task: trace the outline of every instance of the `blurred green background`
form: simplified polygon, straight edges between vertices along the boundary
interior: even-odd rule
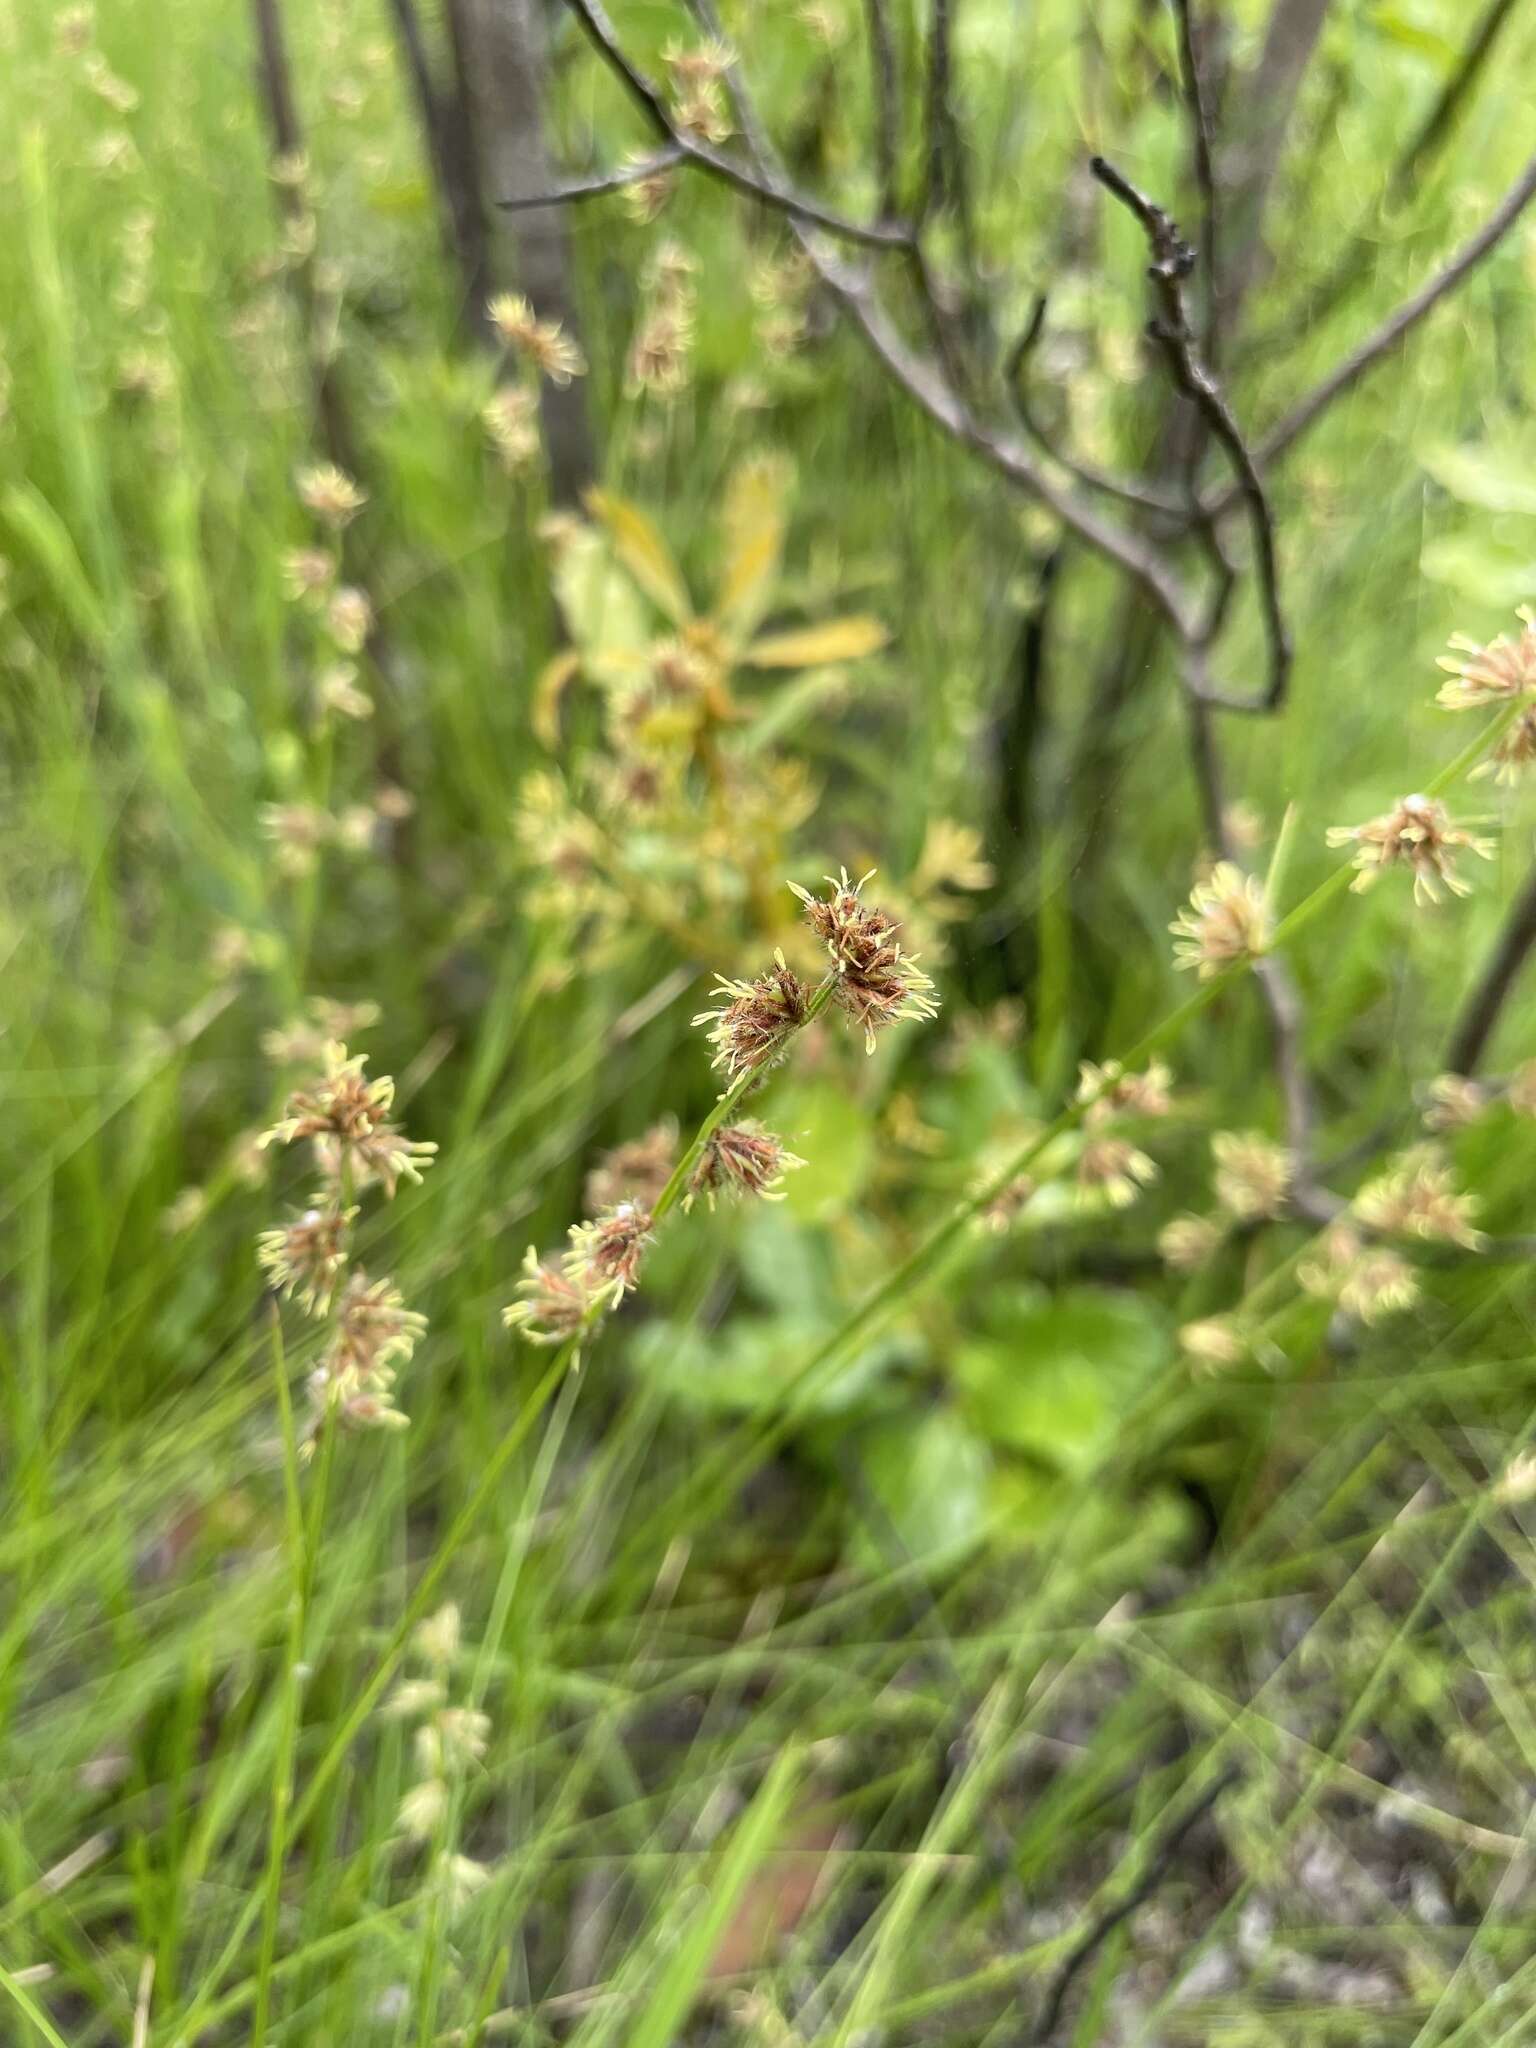
[[[1145,1143],[1160,1178],[1124,1212],[1079,1192],[1071,1140],[1009,1228],[964,1232],[807,1405],[782,1409],[794,1371],[1102,1061],[1186,996],[1166,935],[1206,846],[1174,665],[1121,580],[916,413],[809,279],[782,220],[700,177],[679,179],[654,223],[607,197],[563,214],[585,426],[605,499],[571,505],[536,450],[509,461],[484,412],[516,380],[452,260],[390,9],[294,0],[285,17],[309,160],[275,179],[246,10],[179,0],[0,1],[0,912],[3,1145],[0,2035],[20,2041],[238,2041],[1013,2041],[1091,1914],[1125,1893],[1182,1807],[1235,1758],[1242,1772],[1202,1866],[1097,1949],[1060,2040],[1511,2042],[1529,1973],[1531,1515],[1498,1479],[1530,1428],[1536,1373],[1524,1259],[1427,1259],[1409,1313],[1342,1332],[1309,1296],[1289,1296],[1257,1365],[1194,1378],[1176,1334],[1295,1266],[1310,1226],[1240,1230],[1192,1277],[1165,1269],[1158,1229],[1210,1204],[1212,1131],[1286,1133],[1262,1007],[1235,985],[1169,1048],[1175,1108]],[[1536,592],[1535,231],[1529,222],[1298,446],[1272,483],[1297,668],[1283,717],[1221,721],[1234,823],[1261,874],[1290,805],[1287,902],[1333,867],[1322,836],[1425,784],[1467,738],[1432,701],[1447,635],[1491,639]],[[963,0],[954,31],[978,274],[1004,340],[1049,287],[1040,408],[1087,460],[1138,471],[1162,445],[1167,387],[1142,339],[1145,249],[1081,171],[1101,149],[1193,226],[1172,20],[1137,0]],[[1469,46],[1469,7],[1338,3],[1304,76],[1227,382],[1240,418],[1262,430],[1484,220],[1528,154],[1536,22],[1516,4],[1450,130],[1394,189],[1391,172]],[[526,1244],[560,1241],[601,1153],[671,1117],[688,1133],[715,1096],[697,1013],[712,979],[808,952],[788,889],[846,865],[906,922],[944,1009],[879,1046],[816,1035],[763,1105],[805,1164],[780,1205],[683,1218],[470,1527],[454,1519],[548,1365],[500,1328]],[[409,1432],[343,1438],[295,1579],[257,1232],[304,1193],[297,1166],[252,1144],[337,1023],[440,1154],[424,1185],[365,1212],[362,1251],[431,1321],[398,1390]],[[1423,1131],[1424,1090],[1532,858],[1529,797],[1482,781],[1450,798],[1498,839],[1471,898],[1426,915],[1393,883],[1334,904],[1295,948],[1323,1168],[1341,1191]],[[861,10],[830,3],[727,20],[796,180],[861,218],[877,205]],[[480,1866],[464,1901],[396,1819],[415,1770],[406,1725],[373,1711],[422,1586],[463,1613],[457,1683],[491,1728],[432,1849]],[[315,462],[315,350],[342,397],[363,490],[342,570],[375,615],[364,645],[291,593],[290,554],[316,541],[295,480]],[[800,639],[644,741],[672,779],[661,798],[632,784],[635,663],[679,625],[679,578],[694,617]],[[559,9],[540,86],[552,175],[600,173],[650,139]],[[1445,1143],[1495,1240],[1527,1231],[1536,1128],[1502,1102]],[[635,388],[634,344],[666,295],[666,242],[686,253],[691,340],[672,390]],[[1269,10],[1237,0],[1209,19],[1236,138]],[[698,35],[679,8],[631,4],[619,26],[648,66]],[[914,181],[923,24],[893,5]],[[1245,690],[1262,671],[1257,609],[1244,588],[1221,666]],[[1486,1064],[1502,1074],[1532,1054],[1530,992],[1517,986]],[[517,283],[516,237],[494,222],[488,281]],[[311,1362],[292,1317],[285,1376]]]

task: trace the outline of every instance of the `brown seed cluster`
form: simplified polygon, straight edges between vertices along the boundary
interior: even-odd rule
[[[827,947],[836,977],[832,998],[864,1034],[867,1051],[873,1052],[879,1034],[902,1019],[927,1020],[938,1014],[933,982],[902,949],[894,936],[900,927],[887,912],[863,902],[861,893],[869,874],[854,884],[844,869],[837,878],[828,877],[828,894],[823,899],[794,884],[790,885],[805,907],[806,922]]]
[[[1174,956],[1176,966],[1195,970],[1201,979],[1210,979],[1231,966],[1258,959],[1267,949],[1273,925],[1262,884],[1230,862],[1219,862],[1208,878],[1195,885],[1188,904],[1169,928],[1176,937]]]
[[[372,1082],[365,1078],[366,1055],[348,1055],[345,1045],[335,1041],[326,1047],[324,1073],[315,1081],[291,1092],[284,1117],[265,1135],[263,1143],[290,1144],[311,1138],[321,1165],[356,1190],[376,1180],[392,1199],[402,1178],[418,1183],[437,1150],[435,1143],[410,1140],[388,1119],[394,1096],[394,1081],[386,1076]]]
[[[260,1137],[260,1146],[310,1143],[321,1182],[307,1207],[289,1221],[259,1234],[257,1258],[272,1288],[330,1326],[321,1361],[309,1382],[313,1411],[308,1449],[322,1417],[331,1412],[346,1426],[404,1427],[407,1419],[395,1406],[392,1391],[398,1367],[410,1358],[426,1326],[426,1318],[407,1307],[398,1286],[390,1278],[373,1279],[350,1263],[353,1228],[359,1211],[351,1196],[372,1185],[392,1199],[402,1178],[419,1182],[437,1147],[409,1139],[389,1118],[395,1092],[391,1079],[366,1080],[364,1056],[349,1055],[343,1042],[327,1043],[320,1075],[291,1092],[284,1118]]]
[[[1412,873],[1415,901],[1424,905],[1440,902],[1443,890],[1460,897],[1469,894],[1471,885],[1459,874],[1457,856],[1464,850],[1485,859],[1493,857],[1493,843],[1454,825],[1443,802],[1424,794],[1404,796],[1390,811],[1358,826],[1330,828],[1326,836],[1329,846],[1355,845],[1354,865],[1359,871],[1351,887],[1358,892],[1369,888],[1390,868],[1405,867]]]
[[[685,1204],[702,1195],[712,1207],[721,1194],[772,1200],[782,1199],[781,1184],[785,1172],[802,1166],[805,1162],[789,1152],[780,1138],[754,1119],[733,1124],[723,1124],[709,1135],[689,1176]]]
[[[807,1019],[811,990],[787,965],[782,951],[777,951],[773,967],[750,982],[721,977],[714,992],[718,1007],[697,1014],[692,1021],[696,1026],[709,1025],[708,1038],[716,1049],[713,1065],[723,1068],[732,1081],[775,1064],[783,1055],[790,1040]]]

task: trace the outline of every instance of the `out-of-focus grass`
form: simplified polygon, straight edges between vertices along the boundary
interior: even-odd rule
[[[952,1560],[939,1575],[911,1563],[835,1421],[749,1490],[745,1506],[704,1518],[695,1482],[733,1418],[682,1408],[633,1367],[622,1321],[535,1424],[542,1360],[509,1342],[496,1322],[525,1242],[554,1238],[594,1146],[709,1100],[691,989],[636,1013],[679,966],[663,937],[639,927],[599,962],[533,914],[510,827],[531,738],[532,679],[555,644],[534,487],[507,484],[487,461],[477,414],[490,371],[452,345],[452,298],[381,16],[331,6],[290,10],[313,126],[321,254],[346,280],[341,361],[369,458],[360,556],[394,652],[373,723],[314,746],[281,585],[281,552],[304,537],[291,477],[309,451],[305,380],[280,279],[242,12],[120,0],[97,10],[103,60],[139,96],[130,108],[95,89],[40,6],[0,14],[4,1515],[0,1528],[0,1995],[7,2039],[126,2040],[147,1955],[148,2041],[982,2041],[1017,2037],[1083,1914],[1123,1894],[1163,1827],[1230,1757],[1243,1787],[1222,1806],[1238,1878],[1167,1937],[1192,1964],[1284,1891],[1286,1845],[1332,1842],[1347,1865],[1374,1814],[1415,1833],[1452,1916],[1417,1920],[1398,1896],[1345,1935],[1409,1988],[1390,2008],[1323,2013],[1272,1993],[1261,1953],[1238,1994],[1146,2003],[1145,2029],[1219,2040],[1518,2040],[1532,1966],[1517,1848],[1531,1783],[1530,1521],[1489,1503],[1536,1392],[1522,1268],[1447,1273],[1418,1311],[1337,1373],[1195,1393],[1172,1375],[1053,1496],[1031,1537]],[[688,568],[712,561],[721,482],[741,454],[767,444],[794,455],[796,571],[811,594],[854,587],[897,650],[841,716],[795,734],[826,793],[825,860],[868,850],[897,882],[935,816],[969,820],[1035,536],[1017,510],[901,407],[844,337],[820,341],[771,383],[765,411],[726,401],[753,365],[740,214],[705,188],[668,216],[705,263],[698,391],[668,413],[628,406],[619,386],[639,232],[596,212],[575,217],[609,483],[657,510]],[[1281,725],[1230,732],[1233,780],[1270,817],[1299,804],[1298,894],[1322,873],[1321,827],[1367,815],[1451,752],[1430,659],[1450,628],[1502,625],[1531,525],[1506,480],[1529,457],[1529,231],[1299,450],[1280,490],[1298,652],[1295,705]],[[275,1111],[281,1081],[259,1055],[308,995],[378,999],[377,1066],[402,1076],[402,1107],[442,1159],[371,1226],[365,1254],[395,1271],[433,1330],[404,1387],[405,1438],[339,1448],[304,1611],[292,1607],[304,1551],[285,1511],[270,1326],[250,1253],[278,1197],[241,1176],[235,1148]],[[1020,1054],[1045,1096],[1175,998],[1165,928],[1199,839],[1167,677],[1146,677],[1107,791],[1072,778],[1108,605],[1105,578],[1074,563],[1056,619],[1042,788],[1060,791],[944,976],[950,1019],[1012,976],[1030,1008]],[[1240,398],[1264,419],[1411,286],[1511,176],[1527,140],[1510,108],[1527,25],[1409,216],[1383,224],[1368,204],[1395,141],[1434,90],[1423,49],[1341,14],[1282,200],[1309,221],[1315,271],[1359,229],[1374,237],[1368,283],[1331,319],[1297,334],[1307,276],[1266,282],[1254,327],[1286,342],[1242,366]],[[1331,1140],[1410,1129],[1460,989],[1529,853],[1518,798],[1494,882],[1437,920],[1385,892],[1336,916],[1301,952]],[[968,29],[978,161],[1037,136],[1038,176],[990,195],[1028,272],[1072,159],[1105,139],[1152,184],[1176,183],[1170,109],[1081,105],[1067,5],[981,11]],[[393,1828],[411,1760],[399,1725],[358,1713],[426,1589],[459,1602],[494,1736],[456,1820],[460,1845],[493,1873],[457,1916],[434,1904]],[[417,799],[394,856],[328,854],[312,887],[275,875],[260,806],[367,799],[385,758]],[[1215,1123],[1260,1121],[1268,1075],[1259,1016],[1235,999],[1193,1032],[1180,1069]],[[795,1867],[817,1883],[751,1980],[694,2006],[733,1903]],[[1463,1162],[1498,1228],[1523,1229],[1530,1146],[1508,1131],[1468,1138]],[[719,1321],[730,1235],[701,1227],[663,1302],[673,1322]],[[1219,1477],[1231,1504],[1214,1563],[1187,1582],[1173,1567],[1195,1554],[1196,1513],[1178,1487]],[[1139,317],[1139,251],[1111,220],[1103,231],[1121,361]],[[995,1269],[972,1267],[915,1318],[941,1360]],[[1123,1934],[1105,1943],[1076,2040],[1100,2039],[1118,1977],[1135,1963]],[[1291,1910],[1275,1952],[1339,1945],[1328,1900]],[[573,75],[565,122],[618,131],[607,86]],[[870,1233],[855,1214],[815,1227],[845,1271],[862,1272]],[[252,937],[255,965],[220,978],[207,950],[222,925]],[[1438,482],[1436,450],[1465,443],[1484,465],[1459,498]],[[944,1179],[879,1124],[886,1179]],[[1147,393],[1100,378],[1099,399],[1126,440]],[[506,1473],[471,1524],[458,1519],[490,1456]],[[866,1127],[897,1089],[885,1068],[856,1098]],[[1410,1776],[1407,1799],[1382,1791],[1383,1754]],[[774,57],[786,107],[805,56]],[[1528,1002],[1506,1030],[1511,1058],[1527,1052]],[[1327,64],[1366,82],[1334,105]]]

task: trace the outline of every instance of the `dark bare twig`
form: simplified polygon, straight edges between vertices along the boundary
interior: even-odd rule
[[[487,291],[489,270],[486,229],[468,123],[461,108],[453,104],[434,78],[414,0],[390,0],[399,47],[415,102],[442,207],[445,238],[460,271],[464,308],[479,325]]]
[[[821,281],[893,381],[947,435],[972,451],[1014,486],[1036,496],[1075,536],[1138,583],[1177,632],[1187,638],[1196,631],[1196,604],[1160,551],[1140,536],[1107,521],[1078,495],[1061,488],[1045,473],[1022,442],[980,422],[936,362],[914,351],[879,302],[867,270],[856,268],[826,248],[812,232],[804,211],[787,201],[768,141],[735,66],[729,72],[743,137],[757,171],[745,173],[747,190],[785,213]],[[674,129],[662,95],[630,64],[597,0],[569,0],[597,50],[665,138],[692,148]],[[708,27],[716,19],[706,0],[695,0],[695,12]],[[887,229],[887,239],[899,243],[907,228]],[[1257,707],[1235,699],[1231,708],[1250,710]]]
[[[1140,1908],[1165,1881],[1185,1839],[1231,1787],[1241,1779],[1241,1771],[1235,1765],[1227,1767],[1169,1829],[1138,1882],[1119,1904],[1105,1912],[1092,1924],[1055,1973],[1038,2021],[1028,2037],[1034,2048],[1044,2048],[1057,2030],[1071,1985],[1116,1928]]]
[[[1510,909],[1494,950],[1464,1006],[1454,1028],[1446,1055],[1446,1070],[1461,1075],[1473,1074],[1496,1028],[1502,1009],[1536,940],[1536,870],[1532,872]]]
[[[1184,241],[1171,217],[1102,157],[1094,157],[1089,165],[1098,182],[1133,213],[1148,238],[1153,258],[1148,273],[1161,307],[1147,331],[1161,349],[1176,387],[1194,404],[1213,437],[1224,450],[1238,479],[1237,487],[1248,507],[1258,590],[1268,652],[1268,671],[1264,691],[1253,708],[1272,712],[1284,702],[1292,660],[1290,636],[1281,601],[1273,518],[1259,470],[1220,386],[1198,354],[1184,304],[1183,285],[1196,263],[1196,252]],[[1196,694],[1217,702],[1203,683]]]
[[[963,144],[953,102],[953,11],[957,0],[931,0],[925,91],[925,175],[916,221],[920,227],[935,210],[947,205],[955,215],[968,267],[975,269]]]
[[[1458,116],[1486,66],[1505,23],[1513,12],[1515,0],[1491,0],[1460,60],[1424,122],[1401,153],[1387,181],[1382,201],[1388,206],[1403,201],[1454,132]],[[1282,354],[1297,336],[1307,333],[1333,314],[1373,272],[1376,243],[1367,230],[1381,208],[1378,203],[1349,234],[1342,252],[1280,329],[1265,336],[1259,346]]]
[[[359,472],[356,438],[331,352],[322,335],[312,256],[295,256],[286,269],[298,315],[309,372],[319,438],[329,459],[355,477]],[[298,170],[304,158],[304,132],[292,83],[280,0],[251,0],[258,52],[258,80],[274,158]],[[275,203],[284,221],[300,238],[307,232],[307,207],[298,184],[289,176],[274,178]]]
[[[1181,85],[1185,103],[1197,187],[1201,205],[1201,247],[1205,315],[1201,339],[1206,359],[1214,365],[1218,355],[1220,275],[1218,237],[1218,197],[1215,172],[1213,131],[1201,73],[1198,42],[1193,19],[1193,0],[1171,0],[1178,33]]]
[[[1028,323],[1007,357],[1003,379],[1023,427],[1043,453],[1085,487],[1113,497],[1129,505],[1179,519],[1187,516],[1187,506],[1134,479],[1115,477],[1062,451],[1056,444],[1036,415],[1026,374],[1043,333],[1048,305],[1047,295],[1037,294]]]
[[[497,199],[497,207],[508,212],[525,211],[547,206],[571,204],[623,190],[677,166],[685,161],[685,153],[677,144],[669,144],[650,156],[620,167],[613,171],[574,181],[544,193]]]
[[[895,220],[900,212],[898,190],[900,151],[900,120],[896,57],[885,0],[865,0],[866,26],[870,51],[875,111],[875,152],[880,181],[882,217]]]
[[[707,172],[738,190],[771,205],[796,220],[857,244],[878,248],[909,248],[911,230],[900,222],[860,222],[841,215],[794,191],[774,174],[758,173],[680,130],[674,123],[663,92],[629,59],[600,0],[567,0],[589,40],[622,83],[663,144],[677,150],[680,162]],[[558,190],[536,196],[534,204],[556,203],[563,196]]]
[[[1491,0],[1475,29],[1454,72],[1448,78],[1424,122],[1395,164],[1388,190],[1389,199],[1398,199],[1412,183],[1423,161],[1437,152],[1454,128],[1459,113],[1475,87],[1518,0]]]
[[[1451,259],[1302,398],[1298,400],[1260,440],[1255,450],[1255,461],[1264,470],[1285,454],[1335,401],[1386,356],[1481,264],[1510,230],[1536,194],[1536,159],[1534,155],[1486,222]],[[1231,484],[1222,492],[1209,495],[1202,501],[1205,511],[1219,517],[1239,498],[1239,487]]]
[[[1227,229],[1223,239],[1225,265],[1219,292],[1224,326],[1235,332],[1250,289],[1261,273],[1264,250],[1262,228],[1299,95],[1322,33],[1330,0],[1273,0],[1258,64],[1244,88],[1242,107],[1223,157],[1221,180]]]

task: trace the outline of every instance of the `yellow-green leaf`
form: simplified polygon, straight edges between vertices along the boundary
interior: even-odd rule
[[[727,490],[724,519],[728,550],[715,605],[715,618],[734,639],[744,638],[755,629],[767,608],[778,576],[785,530],[784,510],[791,468],[785,459],[769,456],[744,463],[735,471]]]
[[[765,637],[750,645],[742,659],[755,668],[800,668],[857,660],[874,653],[887,644],[889,635],[883,623],[869,615],[850,615],[821,625]]]
[[[554,552],[551,574],[556,598],[569,634],[580,649],[589,675],[616,664],[640,663],[653,635],[652,621],[630,574],[614,561],[609,540],[593,528],[580,524],[562,540]]]
[[[615,554],[644,593],[676,624],[688,623],[693,614],[688,590],[662,536],[647,516],[634,503],[594,487],[585,494],[587,509],[608,533]]]
[[[557,747],[559,736],[559,704],[565,687],[578,671],[581,659],[575,650],[568,649],[549,660],[539,674],[534,684],[531,723],[536,737],[552,751]]]

